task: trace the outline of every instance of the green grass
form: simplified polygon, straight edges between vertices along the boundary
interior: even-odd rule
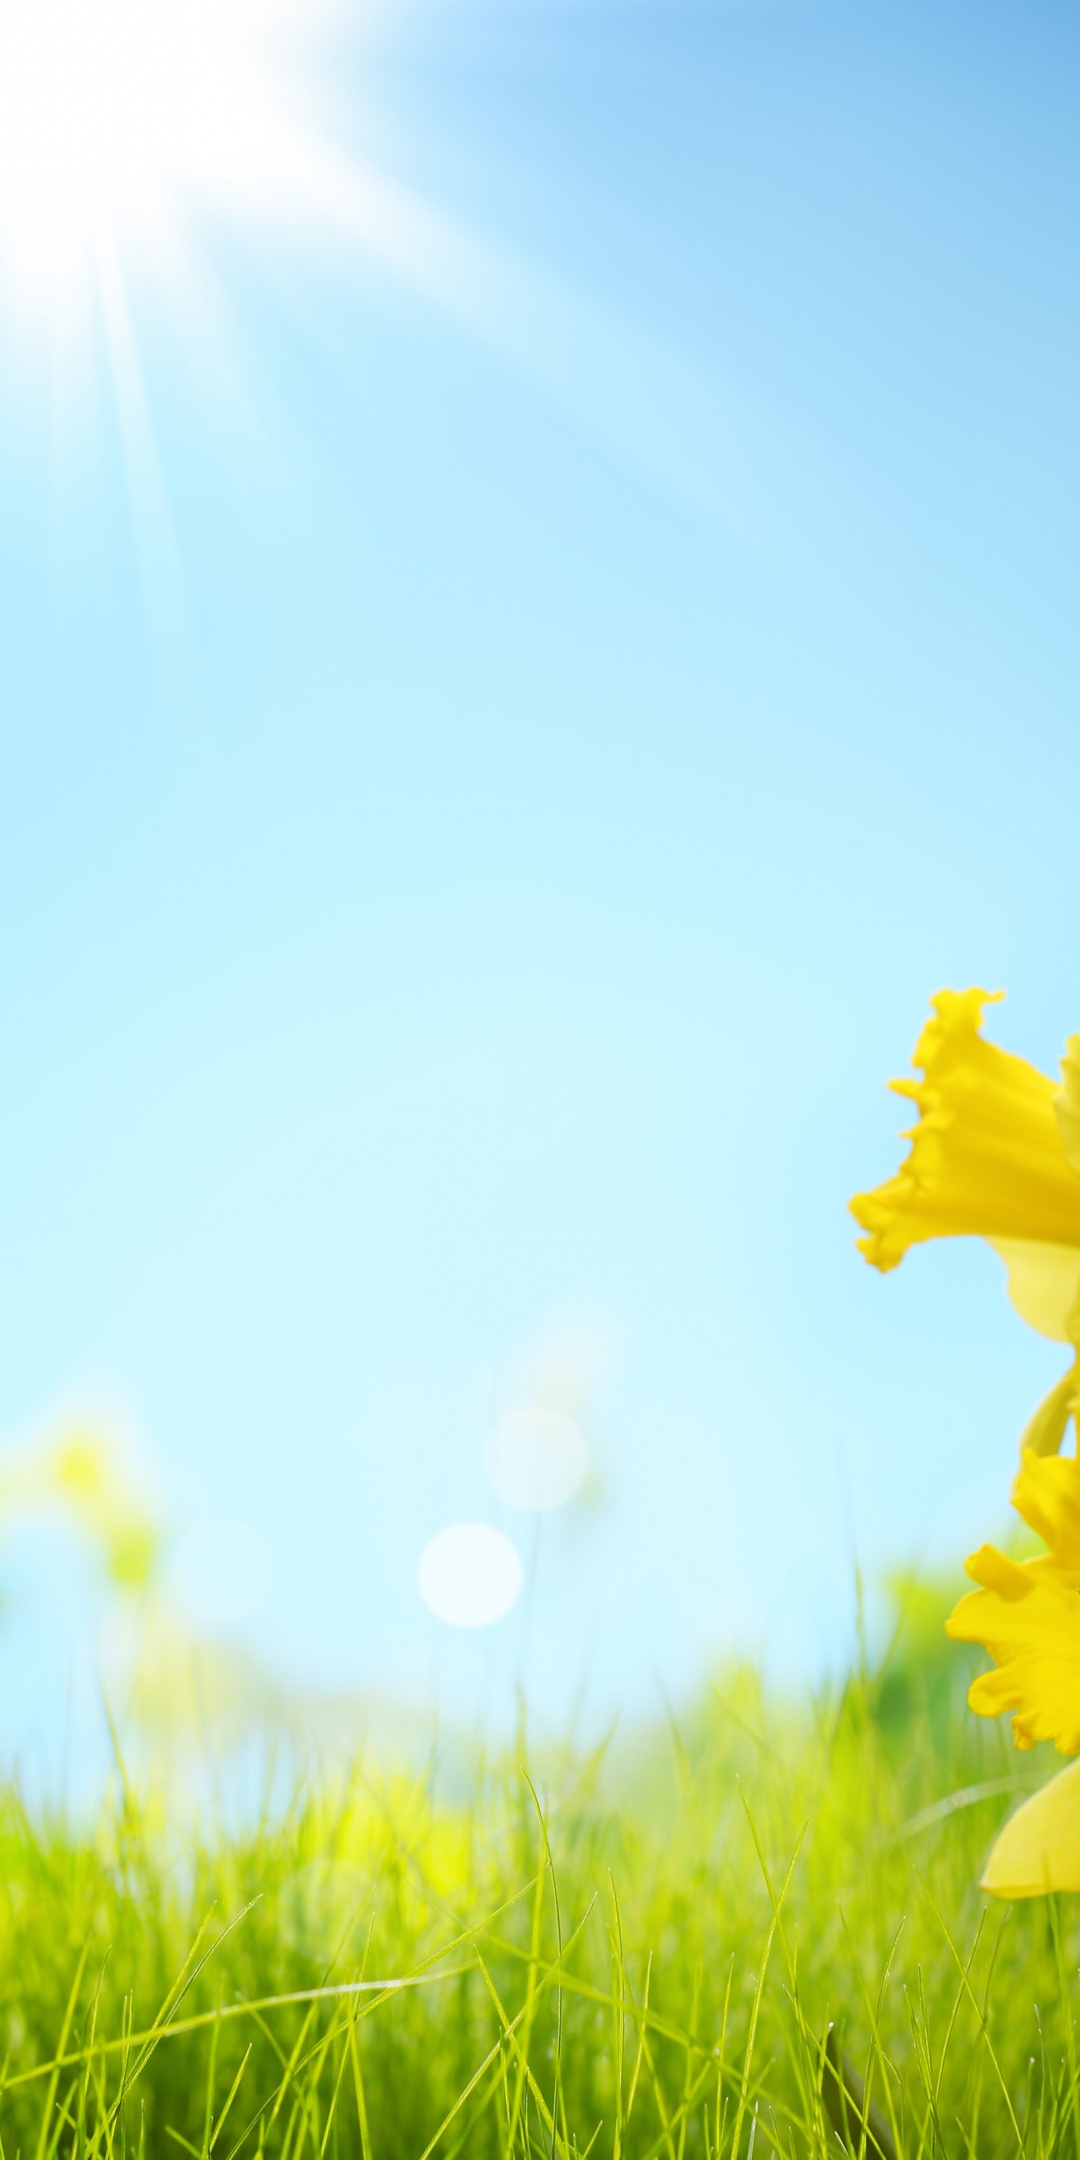
[[[827,2069],[826,2029],[844,2054],[849,2148],[912,2155],[1080,2154],[1078,1918],[1069,1899],[997,1905],[976,1888],[986,1849],[1006,1812],[1052,1765],[1013,1754],[1007,1732],[974,1719],[964,1706],[965,1657],[942,1639],[934,1600],[910,1596],[907,1623],[889,1659],[804,1707],[768,1702],[748,1673],[732,1673],[691,1716],[585,1760],[517,1747],[474,1767],[468,1792],[442,1795],[438,1772],[389,1778],[361,1760],[352,1775],[309,1786],[246,1830],[194,1830],[167,1802],[121,1794],[92,1832],[27,1814],[9,1794],[0,1822],[0,2135],[7,2160],[65,2154],[360,2156],[367,2160],[586,2154],[629,2160],[836,2152],[841,2091]]]

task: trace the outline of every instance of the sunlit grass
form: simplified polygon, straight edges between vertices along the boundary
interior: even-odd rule
[[[800,1709],[767,1702],[750,1674],[733,1674],[687,1720],[585,1758],[531,1753],[523,1740],[493,1760],[393,1775],[361,1760],[348,1777],[311,1781],[240,1831],[171,1817],[168,1802],[119,1789],[92,1830],[30,1818],[10,1796],[3,1809],[0,1903],[0,2124],[4,2153],[364,2155],[661,2155],[835,2152],[839,2097],[827,2061],[843,2050],[851,2147],[914,2154],[1074,2153],[1080,2140],[1080,2092],[1074,2024],[1080,1932],[1068,1901],[995,1906],[976,1887],[982,1857],[1003,1814],[1047,1767],[1012,1754],[1006,1734],[966,1713],[963,1655],[940,1640],[938,1608],[924,1598],[889,1659]]]

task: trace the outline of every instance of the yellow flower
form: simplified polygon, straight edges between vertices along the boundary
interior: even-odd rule
[[[1038,1331],[1080,1349],[1080,1035],[1067,1044],[1060,1086],[1032,1065],[982,1038],[982,1008],[1001,994],[943,991],[931,1001],[935,1015],[923,1029],[913,1057],[924,1078],[892,1082],[895,1091],[917,1103],[919,1115],[908,1155],[893,1179],[851,1201],[851,1210],[866,1235],[858,1242],[869,1262],[884,1272],[896,1266],[913,1244],[939,1237],[977,1235],[990,1242],[1006,1264],[1010,1297],[1023,1318]],[[1080,1391],[1079,1358],[1031,1420],[1023,1444],[1041,1454],[1057,1450]]]
[[[1028,1449],[1013,1490],[1013,1505],[1050,1546],[1048,1555],[1020,1564],[986,1544],[966,1561],[966,1573],[982,1587],[962,1598],[946,1625],[953,1639],[984,1643],[999,1668],[974,1680],[968,1696],[972,1709],[990,1717],[1011,1709],[1016,1746],[1029,1749],[1037,1740],[1051,1739],[1062,1753],[1080,1753],[1080,1464],[1073,1457],[1041,1459]]]
[[[1030,1421],[1022,1441],[1022,1467],[1013,1490],[1014,1506],[1048,1546],[1042,1558],[1018,1564],[990,1545],[968,1559],[967,1572],[980,1587],[960,1601],[947,1624],[950,1636],[986,1646],[995,1667],[972,1682],[968,1702],[982,1716],[1011,1712],[1015,1744],[1022,1749],[1050,1739],[1063,1754],[1080,1753],[1080,1461],[1056,1457],[1071,1413],[1080,1417],[1080,1036],[1067,1044],[1060,1086],[1025,1061],[984,1040],[980,1030],[987,992],[941,992],[915,1051],[922,1079],[893,1084],[919,1108],[909,1154],[894,1178],[851,1202],[867,1259],[884,1272],[897,1265],[911,1245],[937,1237],[977,1235],[991,1243],[1005,1262],[1011,1298],[1024,1319],[1045,1335],[1073,1345],[1074,1362]],[[1016,1897],[1080,1888],[1080,1769],[1078,1762],[1054,1779],[1014,1814],[993,1847],[982,1884],[996,1895]]]
[[[1011,1899],[1046,1894],[1051,1891],[1080,1891],[1080,1761],[1057,1774],[1007,1821],[990,1854],[980,1885],[993,1895]]]
[[[1041,1459],[1029,1448],[1013,1490],[1013,1503],[1026,1523],[1046,1541],[1047,1554],[1020,1564],[986,1544],[966,1562],[966,1571],[981,1587],[961,1599],[946,1625],[953,1639],[984,1644],[997,1668],[974,1679],[968,1697],[972,1710],[989,1717],[1011,1710],[1015,1745],[1025,1750],[1039,1740],[1052,1740],[1060,1753],[1080,1753],[1080,1463],[1074,1458]],[[1080,1767],[1075,1764],[1019,1809],[995,1843],[982,1884],[997,1895],[1013,1897],[1040,1894],[1050,1889],[1080,1890]]]

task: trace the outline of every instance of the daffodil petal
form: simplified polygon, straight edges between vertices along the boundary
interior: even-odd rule
[[[1042,1895],[1052,1891],[1080,1891],[1080,1763],[1074,1763],[1055,1776],[1045,1787],[1022,1805],[1005,1825],[991,1851],[982,1880],[982,1887],[995,1896],[1015,1899]]]
[[[1037,1457],[1053,1456],[1059,1452],[1069,1420],[1080,1398],[1080,1359],[1074,1359],[1073,1365],[1042,1401],[1024,1429],[1020,1444],[1021,1459],[1028,1452]]]
[[[1080,1175],[1080,1035],[1074,1035],[1068,1039],[1062,1065],[1062,1080],[1055,1099],[1055,1109],[1059,1131],[1067,1159],[1074,1170]]]
[[[960,1600],[945,1625],[952,1639],[984,1644],[998,1668],[976,1677],[969,1690],[968,1705],[980,1715],[992,1717],[1011,1710],[1014,1743],[1023,1750],[1042,1740],[1053,1740],[1060,1753],[1080,1753],[1080,1602],[1075,1575],[1054,1556],[1019,1564],[988,1544],[968,1559],[965,1570],[981,1587]],[[1029,1455],[1027,1466],[1078,1469],[1073,1458],[1044,1463]]]
[[[1049,1548],[1049,1558],[1032,1566],[1035,1576],[1051,1566],[1074,1584],[1080,1584],[1080,1466],[1075,1457],[1040,1456],[1026,1449],[1011,1494],[1012,1504],[1030,1528],[1036,1531]]]
[[[992,1237],[989,1241],[1005,1264],[1009,1297],[1018,1313],[1034,1330],[1052,1339],[1065,1342],[1073,1340],[1071,1318],[1080,1297],[1080,1246]]]

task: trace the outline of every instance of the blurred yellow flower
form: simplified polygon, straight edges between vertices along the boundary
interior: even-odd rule
[[[72,1513],[99,1548],[107,1576],[123,1591],[138,1592],[148,1587],[157,1563],[160,1544],[159,1533],[122,1475],[106,1435],[82,1428],[69,1432],[39,1466],[37,1480],[41,1498],[61,1501]]]
[[[1068,1042],[1060,1085],[1026,1061],[986,1041],[981,1034],[983,1007],[1001,995],[973,989],[941,992],[931,1001],[935,1014],[922,1031],[912,1060],[924,1079],[893,1081],[893,1090],[917,1103],[919,1121],[907,1135],[911,1150],[894,1178],[852,1200],[851,1211],[866,1234],[858,1243],[869,1262],[884,1272],[896,1266],[913,1244],[939,1237],[977,1235],[990,1242],[1006,1264],[1010,1297],[1023,1318],[1040,1333],[1080,1348],[1080,1035]],[[1023,1445],[1041,1455],[1057,1450],[1080,1391],[1080,1357],[1072,1368],[1050,1393],[1024,1433]]]
[[[1023,1520],[1043,1538],[1049,1550],[1037,1559],[1018,1563],[986,1544],[966,1562],[966,1571],[981,1587],[961,1599],[946,1624],[952,1638],[985,1645],[997,1668],[974,1679],[968,1694],[971,1708],[985,1717],[1011,1711],[1015,1746],[1029,1750],[1037,1740],[1052,1740],[1061,1753],[1080,1753],[1080,1463],[1074,1458],[1041,1459],[1028,1449],[1013,1489],[1012,1500]],[[1050,1889],[1080,1889],[1080,1785],[1074,1765],[1017,1812],[995,1845],[982,1883],[1002,1896],[1035,1895]]]
[[[105,1448],[98,1435],[79,1430],[62,1439],[51,1459],[51,1475],[57,1492],[67,1497],[74,1503],[85,1508],[94,1508],[107,1504],[110,1488],[110,1481]]]
[[[0,1516],[58,1509],[78,1523],[100,1555],[106,1575],[122,1592],[139,1593],[150,1586],[159,1562],[161,1539],[156,1523],[125,1475],[107,1433],[79,1426],[62,1433],[55,1441],[0,1455]]]

